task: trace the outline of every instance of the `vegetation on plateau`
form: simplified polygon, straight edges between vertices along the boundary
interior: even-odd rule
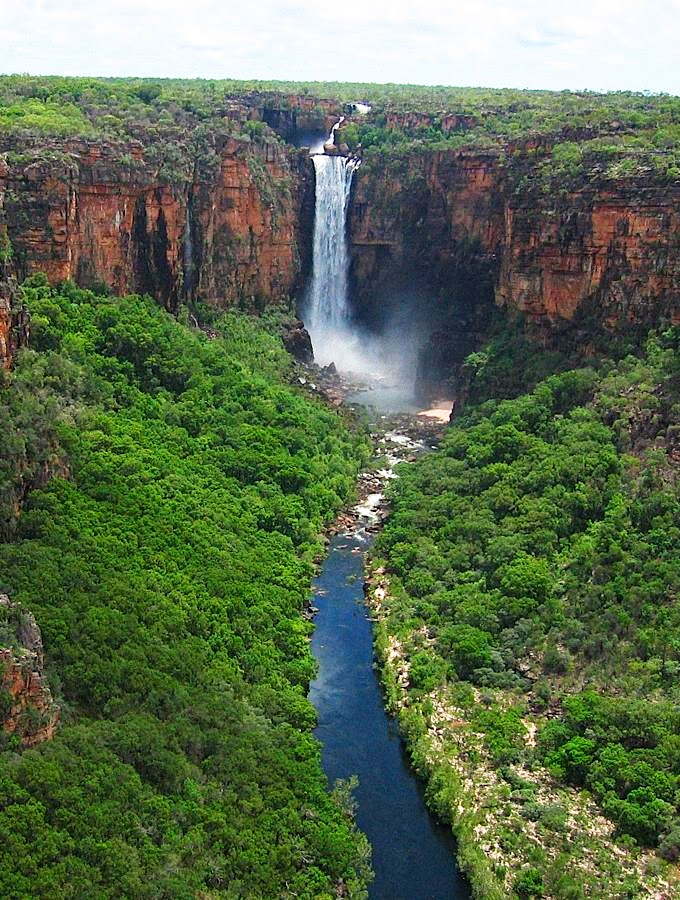
[[[376,546],[376,565],[383,564],[390,587],[380,613],[379,647],[387,665],[386,682],[418,766],[429,776],[432,802],[445,817],[458,816],[463,860],[483,897],[504,895],[565,897],[642,895],[646,876],[664,878],[663,862],[680,859],[680,606],[678,454],[680,446],[680,328],[650,333],[642,354],[553,375],[511,400],[479,400],[460,415],[437,450],[404,470],[392,490],[393,512]],[[493,781],[493,800],[474,810],[476,768]],[[479,379],[495,364],[493,348],[470,361]],[[636,864],[637,847],[657,850],[657,862]],[[599,814],[588,807],[591,797],[604,815],[601,834],[589,833]],[[614,825],[608,852],[601,854],[607,819]],[[407,688],[401,695],[394,681],[400,671]]]
[[[139,139],[146,147],[162,142],[181,154],[185,146],[205,148],[211,134],[237,134],[248,139],[273,139],[274,133],[256,118],[268,110],[287,111],[297,99],[330,102],[330,107],[349,116],[340,134],[353,150],[360,149],[368,165],[383,165],[405,155],[436,150],[478,150],[498,154],[517,190],[531,188],[547,193],[587,179],[615,180],[642,176],[674,181],[680,179],[680,97],[629,92],[602,93],[356,83],[108,78],[78,78],[0,75],[0,135],[20,134],[96,137],[118,140]],[[316,103],[307,116],[307,124],[324,129],[324,108]],[[352,115],[354,102],[370,103],[370,115]]]
[[[32,317],[32,339],[0,390],[3,426],[0,436],[0,588],[34,613],[42,630],[53,690],[62,705],[63,722],[54,740],[20,754],[13,738],[5,738],[0,757],[0,894],[7,898],[98,897],[332,897],[341,883],[352,896],[362,897],[369,870],[367,842],[354,828],[346,789],[328,794],[317,742],[310,734],[316,717],[306,695],[314,665],[307,645],[311,626],[302,615],[322,528],[351,493],[364,445],[331,410],[287,385],[291,364],[279,341],[245,316],[225,314],[208,336],[179,324],[148,298],[101,296],[67,284],[56,290],[36,275],[22,286]]]

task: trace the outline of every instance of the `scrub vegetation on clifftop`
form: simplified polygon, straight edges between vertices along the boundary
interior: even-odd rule
[[[520,184],[527,161],[545,189],[583,175],[616,179],[645,174],[672,180],[680,179],[680,97],[630,92],[552,91],[387,84],[183,79],[79,78],[10,75],[0,77],[0,136],[11,133],[141,140],[146,145],[159,140],[193,144],[202,140],[204,131],[224,130],[257,137],[258,119],[270,112],[284,113],[304,109],[304,124],[324,131],[327,115],[349,115],[340,133],[342,141],[363,153],[368,163],[385,164],[391,157],[440,149],[470,149],[503,152],[509,171]],[[370,115],[352,115],[357,100],[371,105]]]

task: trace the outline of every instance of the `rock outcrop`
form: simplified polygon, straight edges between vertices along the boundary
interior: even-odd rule
[[[4,159],[0,156],[0,370],[9,368],[16,348],[28,338],[28,321],[18,302],[16,284],[12,274],[12,248],[8,233],[4,205],[4,201],[9,168]]]
[[[546,196],[532,182],[531,148],[523,147],[526,179],[518,186],[499,151],[417,151],[382,170],[374,163],[357,170],[349,214],[352,283],[359,313],[372,322],[389,314],[390,297],[402,295],[410,283],[421,307],[423,295],[431,294],[433,333],[421,360],[421,382],[437,381],[444,371],[452,372],[485,333],[494,304],[524,315],[533,334],[546,345],[568,342],[586,348],[594,334],[665,321],[680,321],[680,183],[664,183],[654,176],[608,180],[602,176],[590,177],[580,185]]]
[[[304,326],[303,322],[296,319],[283,335],[283,342],[286,349],[294,358],[303,363],[307,364],[311,364],[314,358],[313,349],[310,334]]]
[[[0,369],[5,369],[9,368],[12,357],[12,297],[11,284],[4,280],[0,280]]]
[[[17,349],[28,344],[30,320],[26,310],[20,301],[15,278],[7,273],[7,268],[0,265],[0,370],[10,367]]]
[[[173,169],[170,161],[151,154],[138,142],[121,143],[86,140],[52,140],[40,143],[7,139],[0,149],[6,151],[4,167],[0,172],[0,200],[4,205],[14,268],[19,278],[41,270],[54,282],[73,279],[85,286],[105,285],[119,293],[138,291],[152,293],[169,309],[175,309],[183,299],[196,299],[224,306],[235,304],[255,308],[266,302],[278,302],[291,293],[299,276],[300,260],[297,245],[297,197],[293,188],[291,159],[296,155],[275,141],[248,141],[223,136],[206,142],[193,158],[182,158]]]
[[[509,179],[497,152],[436,151],[416,154],[395,172],[364,167],[357,173],[351,211],[352,272],[358,294],[408,268],[426,274],[428,283],[437,290],[456,289],[456,280],[471,262],[490,277],[495,303],[522,312],[548,335],[584,312],[595,313],[602,323],[613,328],[618,323],[648,320],[660,315],[677,316],[680,312],[680,184],[664,184],[653,178],[590,181],[578,189],[545,198],[530,189],[518,192]]]
[[[546,194],[534,184],[535,153],[547,149],[529,142],[504,150],[428,150],[419,145],[381,169],[376,160],[363,165],[355,176],[349,214],[352,292],[359,316],[377,326],[391,314],[390,306],[413,286],[420,307],[423,292],[431,294],[437,335],[425,360],[436,378],[440,358],[455,366],[479,342],[494,304],[524,315],[543,343],[560,340],[568,333],[585,342],[593,321],[606,328],[680,318],[680,183],[663,183],[656,177],[584,177],[583,183]],[[139,291],[151,294],[172,311],[186,300],[258,310],[301,292],[310,268],[314,202],[313,166],[303,152],[273,139],[263,124],[253,139],[229,136],[226,132],[203,135],[201,141],[175,150],[153,143],[6,137],[0,146],[0,247],[4,268],[20,278],[40,269],[54,282],[70,278],[86,286],[105,285],[117,292]],[[342,111],[336,101],[255,95],[224,109],[224,120],[267,122],[289,138],[307,127],[326,127]],[[24,327],[13,310],[10,281],[0,288],[0,365],[6,366]],[[474,123],[470,116],[448,116],[446,130],[464,130]],[[419,114],[415,114],[390,124],[414,126]]]
[[[651,324],[661,316],[673,319],[680,315],[680,184],[663,184],[650,178],[648,182],[630,179],[587,186],[545,203],[531,203],[529,198],[506,202],[504,214],[505,235],[502,245],[502,261],[496,294],[497,303],[523,312],[531,321],[543,326],[575,321],[587,313],[609,329],[635,322]]]
[[[44,653],[41,633],[33,615],[12,601],[5,595],[0,594],[0,626],[3,644],[5,640],[9,646],[0,647],[0,713],[4,733],[18,738],[23,748],[31,747],[53,737],[59,721],[60,708],[53,698],[45,677],[44,666]]]

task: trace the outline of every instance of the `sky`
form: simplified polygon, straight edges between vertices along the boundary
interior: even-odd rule
[[[0,71],[7,73],[358,81],[552,89],[637,90],[680,94],[680,0],[402,0],[135,0],[0,0]]]

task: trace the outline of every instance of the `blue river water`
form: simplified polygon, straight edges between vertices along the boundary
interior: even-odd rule
[[[317,613],[311,649],[319,665],[318,677],[310,685],[310,698],[317,710],[319,723],[315,733],[323,746],[322,762],[331,786],[336,779],[357,775],[360,783],[354,795],[358,803],[357,824],[372,844],[375,876],[368,895],[373,900],[468,900],[470,891],[456,864],[454,840],[449,829],[437,823],[425,805],[422,787],[410,770],[394,720],[387,715],[373,664],[372,628],[363,599],[363,558],[369,542],[365,536],[341,534],[331,540],[323,567],[314,585]]]

